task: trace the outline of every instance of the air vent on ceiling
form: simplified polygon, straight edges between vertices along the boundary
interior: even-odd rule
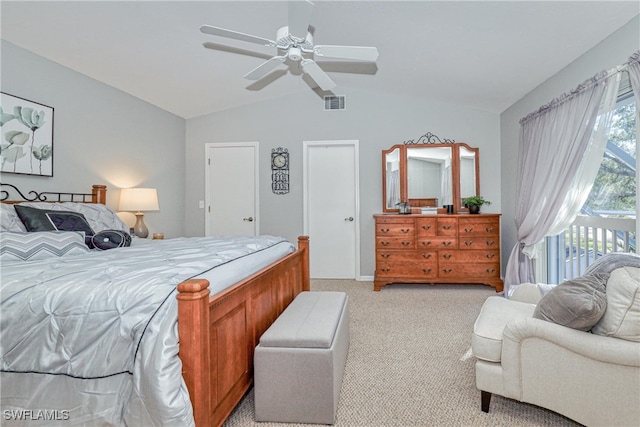
[[[325,110],[343,110],[346,108],[345,103],[346,101],[345,96],[325,96],[324,99]]]

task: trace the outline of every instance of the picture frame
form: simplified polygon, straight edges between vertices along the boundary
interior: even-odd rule
[[[54,109],[55,108],[3,92],[0,92],[0,173],[7,173],[53,177],[53,143]]]

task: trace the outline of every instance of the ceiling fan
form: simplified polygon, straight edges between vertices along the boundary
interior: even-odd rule
[[[373,47],[326,45],[313,45],[313,35],[308,31],[314,4],[308,0],[303,1],[289,1],[288,6],[288,25],[277,30],[275,41],[261,37],[209,25],[203,25],[199,28],[202,33],[234,39],[266,46],[272,46],[278,48],[278,55],[272,57],[248,73],[244,77],[250,80],[260,80],[287,60],[290,63],[299,64],[302,70],[306,74],[324,91],[332,90],[336,85],[326,73],[315,61],[315,57],[375,62],[378,56],[377,48]]]

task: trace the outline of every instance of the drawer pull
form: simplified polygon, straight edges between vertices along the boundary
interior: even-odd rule
[[[464,241],[464,243],[466,246],[470,246],[473,245],[473,241]]]
[[[390,268],[386,267],[388,268],[382,268],[380,269],[381,271],[386,273],[390,271]]]
[[[496,229],[493,227],[486,227],[485,230],[487,233],[492,232]]]
[[[448,225],[444,225],[442,226],[443,230],[449,230],[453,227],[452,226],[451,224],[446,224]]]
[[[443,241],[442,243],[443,245],[448,247],[449,246],[453,243],[450,241]]]
[[[424,268],[421,270],[425,273],[429,273],[433,270],[431,268],[425,269]]]
[[[486,241],[486,245],[489,246],[493,246],[495,243],[495,241],[491,240],[493,241]]]
[[[449,259],[452,257],[452,254],[443,254],[443,258],[448,260]]]
[[[488,253],[487,255],[486,253],[486,258],[489,258],[490,259],[494,257],[496,255],[492,253]]]
[[[409,241],[403,241],[400,243],[404,246],[412,245],[411,244],[411,242]]]
[[[381,232],[383,233],[387,233],[391,230],[388,228],[384,229],[380,229]]]
[[[451,268],[447,269],[446,268],[442,270],[445,274],[451,273],[452,271],[452,269]]]
[[[410,229],[402,229],[400,230],[404,233],[407,233],[411,231]]]
[[[432,254],[430,253],[427,254],[423,253],[422,256],[424,259],[428,259],[431,258]]]
[[[428,225],[422,225],[422,227],[423,229],[428,230],[432,227],[431,226],[430,224]]]
[[[422,244],[425,246],[429,246],[431,245],[431,241],[422,241]]]
[[[472,226],[471,228],[464,228],[464,231],[468,233],[472,232],[473,230]]]
[[[486,271],[487,273],[491,274],[495,272],[495,268],[487,268]]]
[[[390,256],[391,255],[387,253],[384,253],[380,254],[381,257],[385,259],[388,259]]]
[[[383,246],[387,246],[391,243],[387,241],[382,241],[379,243]]]

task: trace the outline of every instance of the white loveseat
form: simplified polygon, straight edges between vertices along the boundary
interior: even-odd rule
[[[488,412],[492,393],[547,408],[588,426],[640,426],[640,267],[640,256],[605,256],[603,261],[596,262],[587,274],[604,273],[606,292],[591,288],[584,296],[568,295],[570,301],[566,310],[559,317],[558,323],[545,319],[544,307],[548,308],[551,299],[571,288],[571,283],[562,284],[543,296],[538,291],[537,305],[531,302],[539,286],[532,284],[525,285],[509,299],[497,296],[489,297],[484,304],[476,321],[472,338],[472,348],[476,361],[476,386],[481,392],[481,410]],[[571,305],[573,301],[582,300],[583,307],[589,296],[601,302],[589,302],[588,315],[599,319],[593,327],[586,325],[580,311]],[[563,325],[569,316],[572,327],[577,319],[581,330]],[[528,302],[517,301],[520,297]]]

